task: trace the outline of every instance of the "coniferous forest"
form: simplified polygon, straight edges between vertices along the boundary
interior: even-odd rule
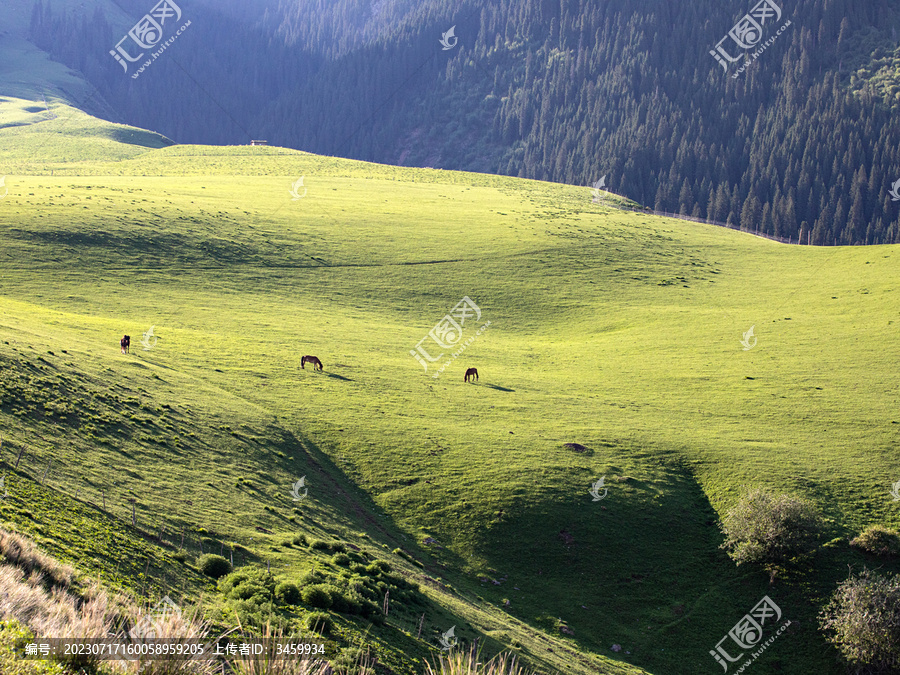
[[[776,0],[783,16],[764,30],[765,49],[735,79],[741,60],[725,71],[709,53],[756,2],[641,0],[487,0],[479,4],[438,0],[295,0],[291,2],[179,3],[192,26],[147,74],[132,80],[108,53],[130,26],[120,16],[65,14],[41,0],[34,5],[30,39],[96,86],[107,118],[159,131],[179,143],[246,144],[253,139],[312,152],[396,164],[468,170],[587,185],[606,175],[607,188],[647,206],[820,245],[900,243],[900,202],[891,198],[892,185],[900,179],[900,88],[898,84],[900,4],[899,0]],[[136,22],[153,3],[125,0],[120,5]],[[438,40],[453,25],[458,43],[444,50]],[[776,27],[791,22],[775,40]]]

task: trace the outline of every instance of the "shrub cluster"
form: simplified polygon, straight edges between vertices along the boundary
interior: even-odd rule
[[[900,673],[900,576],[883,576],[866,570],[839,585],[820,617],[820,626],[826,637],[841,653],[854,673],[886,674]],[[764,490],[754,490],[745,494],[723,518],[722,528],[727,538],[723,545],[738,565],[745,563],[761,563],[772,572],[777,565],[803,557],[815,550],[817,539],[823,527],[822,518],[807,501],[788,495],[776,495]],[[851,546],[873,555],[892,556],[900,554],[900,535],[897,531],[876,525],[867,528],[850,542]]]
[[[876,525],[867,528],[855,538],[850,541],[850,545],[870,554],[878,556],[891,557],[900,555],[900,534],[895,530]]]
[[[285,606],[306,609],[320,614],[327,611],[348,615],[359,615],[379,624],[383,622],[381,607],[387,593],[393,601],[422,605],[424,601],[417,587],[391,571],[391,566],[385,561],[377,560],[369,564],[362,564],[352,560],[364,560],[359,554],[338,553],[332,558],[333,562],[345,567],[319,569],[308,571],[298,579],[285,579],[278,581],[268,572],[260,568],[246,567],[221,577],[218,582],[218,587],[230,609],[237,613],[243,624],[261,626],[270,623],[284,627],[288,621],[284,614]],[[331,623],[322,623],[325,634],[331,629]]]

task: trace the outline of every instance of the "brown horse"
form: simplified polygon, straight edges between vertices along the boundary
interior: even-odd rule
[[[130,336],[124,335],[120,341],[121,353],[125,354],[129,353],[130,347]]]
[[[478,379],[478,372],[476,368],[468,368],[465,373],[464,381],[469,383],[470,379],[474,382]]]
[[[305,369],[305,364],[310,363],[313,367],[314,370],[323,370],[323,365],[319,358],[315,356],[306,355],[301,358],[301,368]]]

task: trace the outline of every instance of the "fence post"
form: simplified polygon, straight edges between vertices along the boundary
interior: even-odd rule
[[[18,455],[14,469],[14,470],[18,470],[19,463],[26,449],[24,445]]]

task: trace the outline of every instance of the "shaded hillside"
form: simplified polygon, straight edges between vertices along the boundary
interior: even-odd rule
[[[102,11],[86,16],[58,13],[39,0],[33,15],[31,38],[58,60],[82,72],[129,123],[152,129],[183,143],[247,143],[252,137],[314,152],[392,163],[490,172],[584,185],[606,176],[609,188],[650,207],[735,224],[747,229],[823,245],[900,242],[898,209],[888,192],[900,175],[900,123],[896,118],[898,0],[858,3],[847,0],[799,0],[781,3],[779,26],[791,23],[736,80],[724,72],[709,53],[754,3],[729,5],[703,0],[675,5],[665,0],[639,0],[627,4],[581,0],[492,0],[483,5],[471,3],[350,0],[261,3],[254,20],[229,18],[203,5],[184,5],[191,27],[140,80],[131,80],[107,53],[130,26],[109,22]],[[437,39],[454,24],[459,42],[444,51]],[[148,9],[138,0],[123,3],[136,19]],[[777,34],[771,17],[759,45]]]

